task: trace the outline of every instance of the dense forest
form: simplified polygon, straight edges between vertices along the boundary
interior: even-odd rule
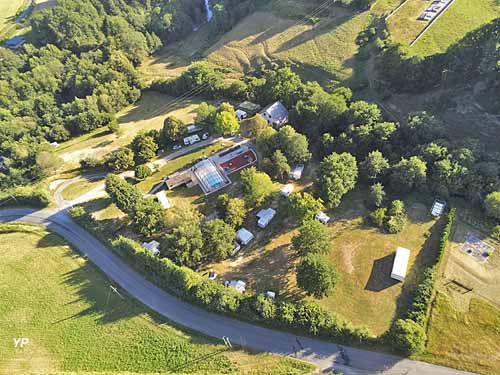
[[[29,35],[29,42],[16,52],[0,47],[0,136],[2,168],[0,172],[0,187],[5,188],[28,183],[53,170],[56,159],[47,156],[48,142],[63,141],[103,126],[117,127],[115,114],[125,106],[136,101],[140,97],[142,87],[135,67],[146,57],[161,47],[190,33],[206,21],[204,0],[139,1],[109,0],[60,0],[56,6],[37,13],[31,19],[32,31]],[[250,0],[239,2],[232,0],[225,0],[215,6],[214,13],[216,20],[211,26],[214,33],[223,31],[254,8],[259,1]]]
[[[450,47],[445,53],[424,57],[411,55],[407,48],[389,41],[382,42],[383,51],[378,66],[380,77],[385,82],[394,90],[401,92],[422,92],[444,82],[459,83],[473,82],[481,79],[487,83],[487,91],[492,95],[500,96],[500,48],[498,44],[500,37],[500,19],[496,19],[489,24],[469,33],[461,41]]]

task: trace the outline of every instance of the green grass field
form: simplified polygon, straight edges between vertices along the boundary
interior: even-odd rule
[[[448,296],[443,293],[438,293],[433,308],[428,330],[428,342],[427,353],[418,358],[443,365],[456,367],[484,374],[498,375],[500,367],[500,310],[487,303],[483,299],[472,298],[469,308],[464,311],[456,309]]]
[[[439,19],[436,20],[429,29],[410,50],[417,55],[430,55],[443,52],[450,46],[457,42],[469,32],[491,21],[496,18],[500,17],[500,3],[496,0],[455,0],[454,2]],[[414,40],[427,23],[416,19],[428,5],[432,1],[412,0],[408,0],[398,13],[389,19],[388,24],[389,30],[394,40],[408,45]]]
[[[4,37],[4,34],[7,34],[15,25],[15,16],[19,10],[24,8],[28,2],[27,0],[0,0],[0,39]]]
[[[266,354],[253,354],[235,350],[209,356],[224,349],[223,345],[203,336],[176,328],[127,296],[122,290],[123,299],[109,290],[111,282],[79,255],[60,237],[41,228],[17,224],[1,224],[0,229],[0,324],[0,374],[11,375],[33,373],[90,373],[94,374],[153,373],[169,373],[212,374],[216,373],[247,374],[302,374],[312,371],[312,366]],[[28,345],[21,349],[14,349],[13,337],[25,337],[30,340]],[[205,357],[209,357],[189,366],[191,361]]]

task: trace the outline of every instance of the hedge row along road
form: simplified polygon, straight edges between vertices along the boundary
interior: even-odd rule
[[[238,321],[227,317],[211,313],[183,301],[165,292],[146,280],[85,230],[73,221],[65,210],[37,210],[22,208],[0,210],[0,222],[15,221],[30,224],[40,225],[62,236],[75,247],[119,286],[130,295],[167,318],[181,325],[213,337],[227,336],[235,344],[284,356],[289,356],[315,364],[321,371],[341,371],[348,375],[386,374],[395,375],[457,375],[470,373],[380,353],[371,352],[343,346],[268,329]]]

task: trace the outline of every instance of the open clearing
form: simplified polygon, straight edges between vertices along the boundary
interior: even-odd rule
[[[476,298],[471,299],[469,308],[465,311],[455,308],[449,297],[443,293],[439,293],[434,303],[428,330],[428,353],[421,355],[419,359],[447,366],[451,366],[485,374],[498,375],[500,367],[500,310],[480,299]]]
[[[27,5],[28,1],[26,0],[0,0],[0,38],[2,38],[3,34],[15,24],[15,16],[19,10],[23,8]]]
[[[500,16],[500,3],[495,0],[455,0],[442,16],[437,19],[428,30],[410,50],[417,55],[430,55],[443,52],[450,46],[457,42],[469,32],[474,30]],[[428,22],[422,21],[417,19],[432,1],[430,0],[408,0],[404,6],[394,16],[389,19],[388,24],[389,30],[394,40],[403,44],[409,45],[426,26]]]
[[[123,298],[110,291],[109,281],[59,237],[38,227],[14,224],[1,224],[0,229],[0,267],[3,271],[0,275],[0,374],[11,375],[15,374],[68,372],[119,373],[127,372],[212,374],[216,373],[247,374],[302,374],[313,370],[309,365],[265,354],[254,354],[238,351],[215,353],[224,350],[224,346],[211,339],[175,328],[159,317],[123,294]],[[12,337],[27,337],[31,342],[22,349],[14,349]],[[206,359],[186,366],[189,362],[200,358]]]
[[[437,249],[439,231],[436,230],[439,225],[429,215],[429,207],[410,199],[407,203],[409,222],[404,231],[396,235],[385,234],[374,228],[364,225],[362,217],[368,213],[363,204],[363,192],[353,192],[346,197],[341,207],[331,212],[332,223],[328,226],[334,238],[332,248],[331,257],[341,276],[331,296],[318,301],[321,305],[344,316],[356,324],[365,324],[376,334],[381,334],[389,328],[393,318],[404,312],[420,270],[431,261]],[[249,287],[259,292],[270,290],[292,298],[304,298],[303,294],[296,286],[294,269],[298,260],[290,246],[291,238],[297,233],[296,226],[289,222],[285,207],[278,207],[278,214],[269,227],[263,231],[259,229],[252,230],[257,235],[255,244],[243,250],[238,258],[207,266],[204,270],[215,269],[223,279],[234,279],[239,278],[247,282]],[[404,284],[398,282],[390,278],[390,274],[395,252],[398,245],[412,250],[408,274]],[[255,217],[251,215],[250,220],[255,222]]]
[[[100,157],[130,143],[136,134],[141,131],[155,129],[157,130],[162,128],[164,119],[168,116],[174,116],[186,122],[193,121],[195,114],[195,110],[202,100],[195,99],[176,101],[172,97],[155,92],[145,91],[138,102],[122,111],[118,116],[120,127],[122,133],[118,136],[109,132],[107,128],[102,128],[93,132],[71,140],[60,145],[57,151],[59,155],[65,162],[67,167],[77,167],[79,160],[90,156],[99,158]]]
[[[363,79],[363,68],[354,59],[359,50],[356,38],[369,22],[372,14],[380,15],[388,13],[400,3],[396,0],[379,0],[370,12],[355,13],[345,8],[335,6],[323,7],[317,12],[318,6],[305,0],[274,0],[243,19],[231,30],[214,42],[206,39],[206,33],[200,32],[194,33],[185,40],[168,47],[142,66],[141,72],[145,78],[160,77],[174,77],[184,70],[194,58],[204,58],[217,65],[228,68],[240,74],[272,61],[289,63],[304,78],[326,84],[331,80],[352,80]]]

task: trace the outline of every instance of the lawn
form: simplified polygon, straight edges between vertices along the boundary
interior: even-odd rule
[[[435,22],[429,30],[412,48],[414,53],[420,55],[429,55],[445,51],[448,47],[457,42],[467,33],[480,27],[496,18],[500,17],[500,2],[497,0],[477,0],[473,1],[467,0],[455,0],[446,13]]]
[[[496,18],[500,17],[500,3],[496,0],[455,0],[442,16],[437,19],[428,30],[410,50],[417,55],[430,55],[443,52],[450,46],[457,42],[469,32]],[[421,21],[417,19],[422,12],[432,2],[429,0],[425,1],[419,0],[408,0],[404,6],[393,16],[388,21],[388,28],[394,40],[403,44],[409,45],[414,40],[427,24],[425,21]]]
[[[5,374],[91,372],[122,373],[127,372],[212,374],[216,373],[247,374],[303,374],[312,370],[312,366],[266,354],[252,354],[236,350],[228,352],[220,342],[175,327],[130,298],[121,290],[121,297],[110,290],[111,282],[79,255],[61,238],[40,228],[16,224],[2,224],[0,228],[0,267],[3,271],[0,275],[0,373]],[[22,349],[14,349],[13,337],[27,337],[30,343]],[[202,357],[206,358],[194,364],[189,362]]]
[[[66,200],[73,200],[81,196],[87,192],[97,187],[103,183],[103,180],[83,180],[70,185],[62,191],[62,197]]]
[[[500,367],[500,310],[481,299],[473,298],[468,309],[464,311],[456,308],[449,297],[443,293],[438,293],[432,309],[432,313],[428,329],[428,340],[427,353],[421,355],[419,359],[443,365],[450,366],[484,374],[498,375]]]
[[[28,2],[27,0],[0,0],[0,38],[2,38],[3,34],[15,24],[15,16],[19,10],[24,9]]]
[[[195,99],[184,100],[178,102],[169,96],[155,92],[145,91],[138,102],[128,107],[118,114],[119,123],[120,123],[121,134],[117,135],[110,133],[107,128],[103,128],[61,144],[57,150],[58,155],[66,162],[66,167],[77,167],[80,160],[86,157],[101,157],[117,149],[130,143],[134,137],[139,132],[153,129],[157,130],[162,128],[164,119],[168,116],[174,116],[188,123],[194,119],[196,109],[201,100]]]
[[[389,328],[393,319],[404,312],[420,270],[431,261],[437,249],[439,232],[435,220],[430,219],[428,206],[418,202],[413,197],[407,201],[409,223],[402,233],[395,235],[385,234],[376,229],[364,224],[363,218],[368,212],[363,203],[364,195],[362,191],[355,191],[346,197],[341,207],[330,212],[333,221],[328,227],[333,237],[331,257],[341,276],[331,296],[317,301],[323,306],[344,316],[356,324],[368,326],[374,334],[381,334]],[[203,271],[215,270],[223,279],[241,279],[247,282],[250,288],[259,292],[271,290],[288,297],[296,299],[307,298],[296,286],[295,274],[294,270],[298,259],[290,245],[291,239],[297,232],[297,225],[287,217],[283,199],[281,204],[275,204],[278,209],[278,215],[266,230],[255,229],[255,217],[250,214],[248,226],[256,233],[256,238],[249,248],[244,248],[238,257],[204,267]],[[412,251],[408,274],[404,284],[394,281],[390,276],[395,251],[398,246],[406,247]]]
[[[195,58],[203,58],[217,65],[233,70],[238,76],[272,61],[289,63],[304,79],[317,81],[326,84],[333,80],[350,82],[364,79],[363,64],[354,60],[360,48],[356,43],[356,38],[369,22],[372,14],[381,15],[386,14],[399,4],[398,0],[380,0],[372,10],[360,13],[353,12],[343,7],[324,5],[318,12],[318,5],[306,0],[274,0],[261,7],[255,12],[244,18],[228,32],[215,41],[207,40],[205,33],[201,32],[194,33],[185,40],[168,47],[161,53],[155,56],[144,64],[141,70],[143,76],[148,79],[154,76],[175,77]]]

